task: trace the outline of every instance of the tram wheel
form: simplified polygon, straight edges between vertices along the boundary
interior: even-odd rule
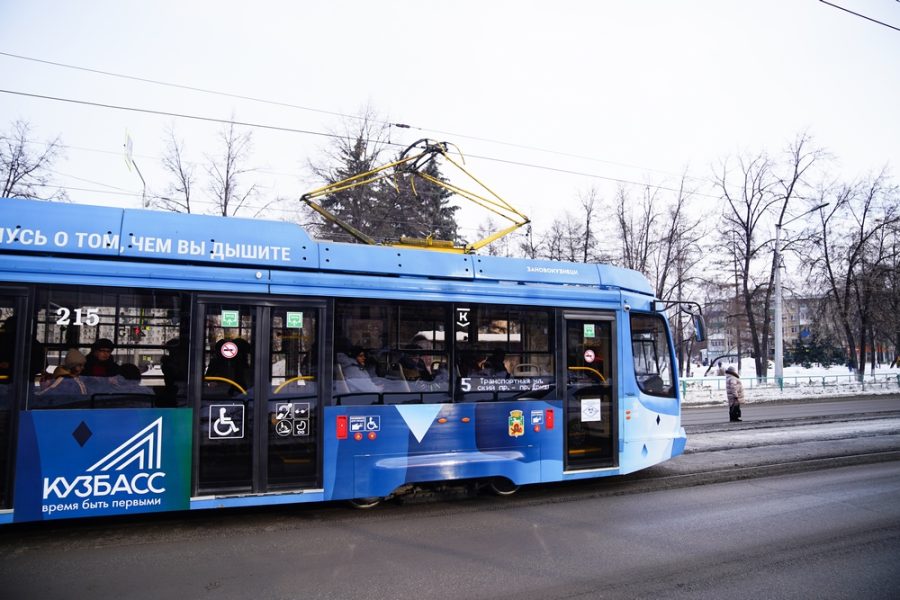
[[[494,494],[500,496],[509,496],[515,494],[520,489],[519,485],[504,477],[496,477],[488,481],[488,489]]]
[[[348,503],[353,507],[359,509],[369,509],[373,508],[378,505],[382,502],[382,498],[378,497],[371,497],[367,498],[359,498],[348,500]]]

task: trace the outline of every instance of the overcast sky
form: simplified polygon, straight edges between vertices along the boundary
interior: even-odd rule
[[[611,197],[619,180],[675,186],[682,171],[706,179],[719,159],[741,152],[778,151],[804,130],[839,159],[832,173],[850,179],[889,165],[896,181],[900,164],[900,31],[855,16],[815,0],[568,1],[353,1],[305,2],[0,0],[0,52],[35,59],[305,107],[293,108],[114,77],[0,55],[0,89],[125,107],[241,121],[323,133],[342,130],[340,113],[355,116],[368,104],[386,120],[413,126],[391,131],[392,142],[409,143],[423,136],[456,143],[468,157],[468,168],[543,228],[564,209],[576,210],[578,195],[592,186]],[[127,130],[133,139],[135,158],[153,191],[161,192],[167,182],[159,164],[164,127],[174,122],[189,159],[200,162],[213,151],[219,124],[0,93],[1,129],[17,118],[29,120],[42,140],[59,134],[68,148],[54,175],[75,202],[138,207],[142,183],[127,167],[121,151]],[[318,185],[304,165],[330,142],[324,136],[256,129],[252,162],[265,195],[294,198]],[[900,3],[896,0],[835,0],[838,4],[900,28]],[[466,211],[463,225],[474,228],[481,213]],[[293,202],[268,216],[284,219]]]

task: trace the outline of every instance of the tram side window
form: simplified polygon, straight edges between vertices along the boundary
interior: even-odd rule
[[[16,374],[14,369],[17,351],[20,345],[16,343],[16,329],[19,318],[12,305],[4,305],[4,299],[0,299],[0,386],[9,385],[14,381]],[[43,351],[38,344],[32,344],[31,355],[26,359],[24,368],[29,369],[32,374],[40,373],[42,369]],[[6,387],[0,387],[0,395],[6,396]]]
[[[338,405],[445,403],[450,401],[449,386],[448,353],[446,348],[445,331],[450,306],[444,304],[348,300],[337,302],[335,308],[335,346],[333,396]]]
[[[671,356],[669,348],[667,328],[663,319],[659,316],[643,315],[632,313],[631,318],[632,344],[635,373],[639,387],[645,393],[658,396],[675,397],[675,390]]]
[[[190,318],[190,302],[187,294],[146,290],[77,286],[44,286],[37,289],[33,331],[34,345],[41,354],[41,368],[35,371],[28,403],[29,409],[165,407],[187,406],[187,394]]]
[[[552,311],[547,309],[513,308],[482,305],[456,305],[455,312],[457,370],[460,376],[456,399],[461,402],[506,400],[511,399],[540,399],[552,392],[555,385],[554,338],[552,328]]]

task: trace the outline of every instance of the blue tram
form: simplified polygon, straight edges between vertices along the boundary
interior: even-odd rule
[[[0,200],[0,522],[271,504],[348,500],[367,506],[412,484],[467,479],[483,481],[502,494],[514,491],[518,485],[625,474],[680,455],[685,445],[673,348],[666,319],[642,274],[610,266],[505,258],[315,241],[297,224],[5,199]]]

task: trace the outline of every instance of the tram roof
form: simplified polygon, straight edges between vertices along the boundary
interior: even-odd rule
[[[286,222],[71,204],[8,198],[0,200],[0,252],[17,252],[45,255],[66,255],[83,257],[249,267],[418,277],[614,287],[652,295],[653,291],[645,277],[638,272],[609,265],[496,257],[471,254],[451,254],[424,250],[341,243],[314,239],[299,225]]]

